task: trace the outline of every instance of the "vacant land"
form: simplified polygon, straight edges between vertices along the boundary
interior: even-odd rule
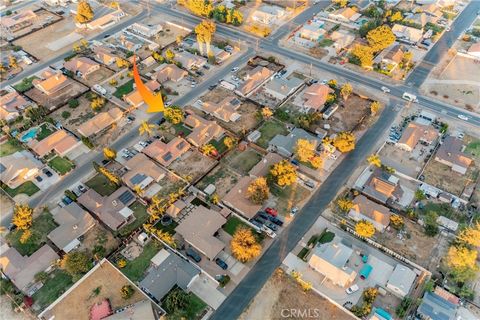
[[[310,191],[298,184],[295,184],[282,189],[276,186],[272,187],[270,191],[273,197],[274,195],[276,204],[275,206],[278,211],[280,215],[285,216],[290,212],[293,207],[301,207],[306,199],[310,196]]]
[[[107,196],[111,195],[114,191],[118,189],[118,186],[117,186],[109,181],[105,176],[99,173],[91,179],[85,183],[89,188],[91,188],[101,195],[103,196]]]
[[[47,106],[51,110],[55,109],[67,103],[70,99],[80,95],[88,91],[88,87],[82,84],[71,79],[68,79],[69,85],[63,89],[57,92],[50,95],[47,95],[38,89],[37,88],[33,88],[24,93],[25,95],[40,105]]]
[[[111,77],[114,73],[115,72],[111,70],[102,65],[101,65],[100,69],[90,74],[85,78],[87,79],[81,78],[77,79],[83,83],[90,87],[96,84],[98,84]]]
[[[331,320],[353,320],[357,318],[346,313],[334,305],[324,298],[312,291],[306,292],[289,276],[285,274],[283,270],[277,269],[276,271],[263,287],[254,299],[246,311],[240,316],[239,320],[258,319],[283,319],[282,314],[282,310],[311,310],[312,316],[315,309],[321,312],[316,319]],[[300,319],[289,313],[289,319]]]
[[[203,191],[209,184],[213,184],[216,188],[216,192],[220,198],[224,197],[230,190],[236,184],[240,178],[240,175],[239,175],[228,167],[222,164],[220,164],[199,182],[196,187]]]
[[[466,135],[463,140],[466,145],[466,150],[465,148],[464,152],[471,155],[476,159],[473,160],[477,163],[480,163],[480,139],[477,139],[471,136]]]
[[[244,151],[236,150],[231,152],[228,156],[221,160],[230,167],[234,171],[235,171],[241,175],[247,175],[250,170],[262,159],[262,155],[257,152],[253,149],[248,149]]]
[[[120,292],[121,288],[125,285],[131,285],[122,273],[115,269],[108,261],[104,261],[101,265],[79,284],[60,301],[50,309],[51,314],[57,319],[90,319],[90,310],[92,306],[106,299],[108,299],[113,310],[144,300],[147,297],[140,291],[134,289],[134,293],[130,299],[126,300],[121,297]]]
[[[173,163],[168,167],[178,175],[184,178],[189,181],[196,181],[215,164],[216,161],[210,157],[204,155],[196,150],[189,151],[180,158],[173,162]]]
[[[359,130],[363,129],[363,122],[364,118],[370,116],[370,103],[372,102],[355,94],[352,94],[347,101],[342,101],[339,108],[333,115],[330,119],[326,121],[331,126],[331,130],[335,132]]]
[[[258,129],[261,133],[261,137],[257,140],[256,144],[261,147],[265,149],[268,147],[268,144],[270,140],[278,134],[283,135],[287,135],[288,131],[286,127],[282,122],[275,120],[272,119],[267,121]]]

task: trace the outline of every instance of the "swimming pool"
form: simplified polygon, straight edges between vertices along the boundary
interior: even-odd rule
[[[29,141],[36,137],[37,133],[39,129],[38,127],[35,127],[28,130],[28,131],[21,136],[20,141],[24,143]]]

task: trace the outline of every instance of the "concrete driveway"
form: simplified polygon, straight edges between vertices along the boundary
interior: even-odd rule
[[[199,277],[193,282],[189,289],[192,292],[196,295],[211,307],[216,310],[222,303],[226,297],[223,293],[217,290],[218,284],[213,280],[205,274],[201,273]]]

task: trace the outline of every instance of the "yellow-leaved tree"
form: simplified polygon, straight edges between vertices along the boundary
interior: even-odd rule
[[[314,141],[310,141],[307,139],[298,139],[294,150],[295,151],[295,155],[300,162],[308,162],[315,154],[315,143]]]
[[[348,132],[342,132],[338,133],[333,142],[333,144],[339,151],[344,152],[348,152],[354,149],[355,147],[355,137],[352,133]]]
[[[355,226],[355,232],[359,235],[366,238],[371,238],[375,233],[375,229],[372,223],[365,220],[364,220],[357,222],[357,224]]]
[[[340,210],[341,210],[344,212],[348,212],[353,206],[353,202],[350,200],[346,198],[341,198],[337,200],[337,204]]]
[[[106,159],[111,160],[115,160],[117,155],[117,152],[112,148],[105,147],[103,150],[104,156]]]
[[[176,106],[173,106],[165,108],[164,112],[164,116],[167,121],[173,124],[178,124],[184,121],[184,115],[183,111],[180,107]]]
[[[296,168],[292,164],[286,160],[282,160],[272,166],[270,170],[270,174],[276,183],[280,186],[288,186],[296,182],[297,178]]]
[[[390,46],[395,42],[396,38],[390,27],[387,25],[383,25],[371,30],[367,34],[366,38],[370,46],[374,52],[380,51]]]
[[[267,181],[264,177],[260,177],[251,182],[251,183],[248,187],[247,191],[247,195],[250,200],[251,201],[256,204],[262,204],[268,199],[269,195],[269,188],[267,182]]]
[[[92,21],[93,17],[94,17],[94,13],[90,5],[87,1],[80,1],[77,6],[77,12],[75,17],[75,21],[79,23],[85,24],[91,21]]]
[[[258,242],[251,228],[241,226],[236,229],[230,244],[233,256],[238,260],[242,262],[247,262],[259,256],[261,252],[262,248]]]
[[[373,101],[370,105],[370,110],[373,115],[377,114],[381,107],[380,103],[377,101]]]
[[[14,208],[12,223],[19,229],[24,231],[30,229],[33,219],[33,209],[26,204],[16,204]]]
[[[352,85],[349,83],[345,83],[341,88],[340,93],[342,97],[345,101],[347,101],[349,96],[350,96],[353,91]]]
[[[381,167],[381,161],[380,157],[376,154],[371,154],[368,158],[367,156],[367,161],[368,163],[377,167]]]
[[[234,138],[230,136],[227,136],[223,141],[224,145],[230,150],[234,148],[234,147],[237,143],[237,140]]]
[[[153,135],[153,130],[155,127],[155,125],[151,124],[150,123],[146,121],[142,121],[142,122],[139,128],[139,134],[142,135],[147,134],[145,135],[149,136],[149,137]]]
[[[480,247],[480,221],[476,221],[473,225],[466,228],[461,231],[458,236],[458,240],[459,240],[469,245],[475,246],[476,247]]]
[[[273,114],[272,110],[271,109],[267,107],[263,107],[261,110],[261,114],[264,119],[269,119]]]
[[[352,49],[351,54],[358,60],[358,64],[364,68],[368,68],[372,67],[373,63],[373,50],[369,46],[361,45],[357,45]]]
[[[390,223],[394,228],[398,230],[402,228],[403,228],[404,224],[404,219],[400,216],[396,214],[392,214],[390,217]]]
[[[209,57],[214,56],[214,55],[211,49],[211,43],[213,39],[213,36],[216,30],[216,26],[214,22],[209,20],[202,20],[201,23],[196,26],[194,30],[197,35],[197,40],[199,44],[200,53],[203,54],[201,47],[202,47],[201,43],[205,43],[207,51],[207,56]]]
[[[463,246],[456,246],[454,245],[450,247],[446,257],[445,258],[445,263],[448,268],[450,273],[456,281],[460,282],[464,282],[475,277],[475,273],[479,270],[478,266],[476,262],[477,258],[477,251],[468,248]]]

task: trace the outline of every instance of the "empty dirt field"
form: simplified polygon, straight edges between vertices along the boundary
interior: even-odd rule
[[[80,283],[50,310],[51,314],[57,319],[90,319],[90,310],[93,305],[102,301],[108,299],[113,310],[147,299],[145,295],[138,290],[136,290],[130,299],[126,300],[121,297],[120,292],[122,286],[131,284],[122,273],[118,271],[106,260],[92,273]],[[99,288],[98,294],[94,291]]]
[[[357,318],[348,314],[334,305],[324,298],[312,291],[307,292],[303,291],[300,285],[298,284],[281,269],[277,269],[241,316],[239,320],[262,319],[298,319],[307,318],[325,320],[353,320]],[[308,312],[311,316],[307,317],[294,313],[294,310]]]
[[[48,24],[52,25],[62,19],[61,17],[53,13],[42,8],[38,10],[38,6],[34,5],[28,9],[34,10],[35,15],[36,15],[35,19],[31,20],[32,24],[30,25],[25,24],[25,27],[23,27],[12,30],[11,35],[15,39],[31,32],[36,29],[42,28],[43,26]],[[24,8],[23,12],[27,11]]]
[[[427,94],[437,99],[442,100],[457,105],[470,111],[480,113],[480,81],[478,84],[464,83],[458,80],[452,81],[428,81],[422,86],[422,90]]]
[[[222,198],[230,191],[240,178],[238,174],[222,164],[220,164],[205,177],[195,186],[201,190],[204,190],[209,184],[213,184],[216,188],[216,193]]]
[[[210,158],[195,150],[196,151],[190,151],[186,153],[179,159],[174,162],[168,167],[178,175],[184,178],[188,176],[190,181],[195,181],[199,178],[213,166],[216,162],[214,159]]]
[[[362,120],[370,116],[370,105],[371,101],[364,99],[357,95],[352,94],[346,102],[339,102],[340,106],[330,119],[325,122],[331,125],[331,129],[335,132],[348,131],[365,129],[363,123],[359,125]]]
[[[236,150],[232,151],[228,156],[222,159],[222,163],[228,164],[231,169],[235,171],[241,175],[247,175],[250,170],[258,163],[262,160],[262,155],[251,148],[249,148],[244,151]]]
[[[93,72],[86,77],[86,79],[80,78],[77,80],[85,84],[90,87],[91,87],[96,84],[98,84],[111,77],[115,72],[109,69],[104,66],[101,66],[99,70]]]

